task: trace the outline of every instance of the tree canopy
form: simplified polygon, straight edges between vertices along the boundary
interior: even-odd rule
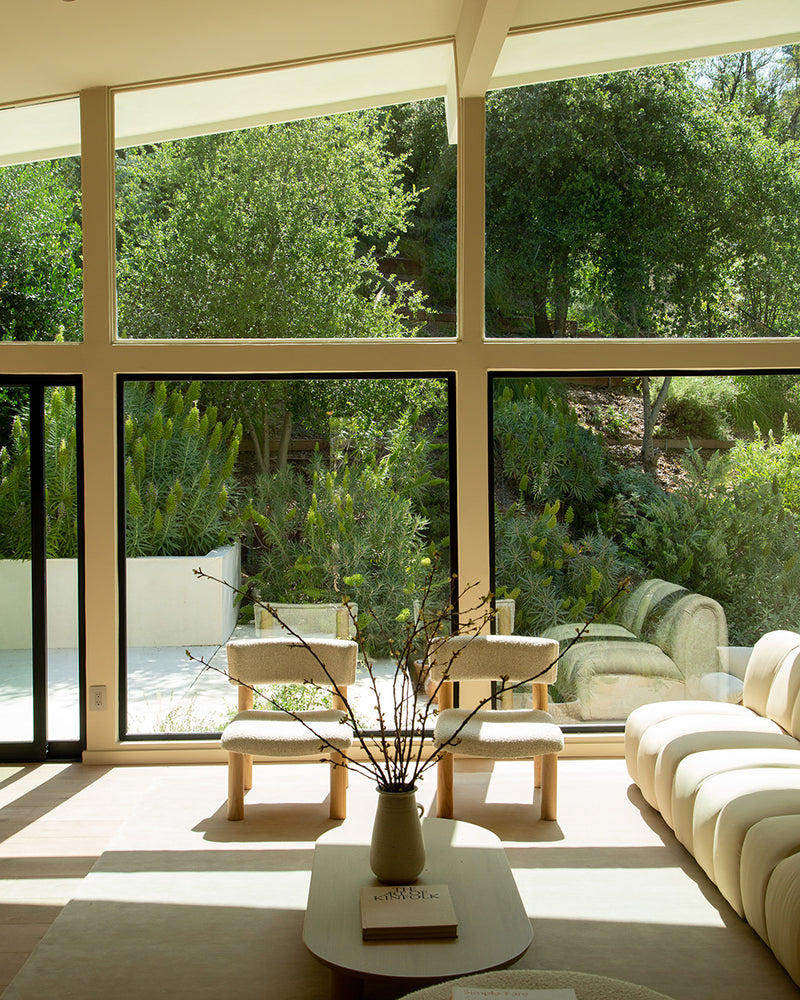
[[[511,89],[490,95],[487,105],[487,288],[533,316],[535,336],[564,335],[569,308],[576,305],[597,335],[704,336],[773,332],[794,333],[797,312],[791,295],[800,240],[797,218],[800,207],[800,180],[793,150],[785,149],[738,110],[711,102],[683,66],[667,66]]]
[[[397,234],[405,228],[414,200],[398,183],[401,164],[386,151],[384,130],[377,112],[363,112],[202,137],[129,150],[118,161],[118,249],[119,327],[121,336],[174,338],[347,337],[394,337],[409,334],[408,312],[419,302],[413,289],[381,273],[379,258],[392,251]]]
[[[82,292],[80,206],[80,187],[75,161],[47,161],[0,169],[0,340],[30,341],[79,340],[82,335]]]

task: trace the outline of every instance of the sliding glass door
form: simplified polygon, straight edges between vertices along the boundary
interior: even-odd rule
[[[84,745],[83,700],[81,575],[80,562],[80,396],[77,384],[53,384],[33,380],[0,386],[0,760],[36,760],[78,757]]]

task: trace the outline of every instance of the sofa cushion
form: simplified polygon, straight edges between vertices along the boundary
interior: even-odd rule
[[[769,696],[779,665],[788,653],[800,647],[800,634],[786,630],[776,630],[763,635],[755,644],[745,672],[742,704],[759,715],[766,715]]]
[[[766,783],[777,786],[758,789],[740,794],[722,808],[715,829],[713,852],[714,879],[720,891],[739,916],[743,916],[743,907],[741,887],[741,857],[743,844],[747,832],[766,815],[800,815],[800,768],[772,768],[765,775]]]
[[[768,943],[778,960],[786,969],[795,982],[800,986],[800,854],[794,854],[778,863],[772,873],[767,886],[765,902],[765,919]]]
[[[710,731],[743,731],[782,734],[782,729],[775,723],[747,711],[740,713],[690,713],[667,719],[650,726],[640,739],[637,757],[637,782],[646,801],[657,810],[658,806],[655,789],[655,773],[659,755],[674,740],[691,733]],[[732,709],[738,706],[725,706]]]
[[[717,824],[722,811],[738,800],[744,800],[744,808],[747,812],[752,800],[759,816],[786,814],[796,811],[793,806],[800,808],[800,768],[776,767],[772,768],[752,768],[722,772],[708,777],[701,785],[696,795],[693,816],[692,851],[697,862],[716,884],[714,860]],[[725,845],[719,845],[720,857],[724,856]]]
[[[637,761],[639,746],[642,736],[651,726],[664,720],[684,715],[709,714],[739,715],[749,718],[750,712],[739,705],[719,704],[703,700],[688,700],[684,701],[662,701],[640,706],[629,714],[626,721],[624,740],[627,771],[634,782],[638,782],[637,771]]]
[[[800,852],[800,816],[792,814],[766,817],[755,823],[746,833],[742,847],[740,873],[740,882],[744,917],[764,941],[768,942],[765,912],[767,887],[773,872],[778,863]]]
[[[659,771],[660,761],[656,774],[656,794],[659,805],[669,799],[669,813],[662,811],[662,815],[672,827],[678,840],[691,852],[692,843],[694,803],[698,791],[704,781],[714,774],[751,767],[776,766],[789,766],[800,767],[800,744],[789,735],[749,732],[710,732],[690,735],[685,738],[694,752],[684,753],[670,769],[672,773],[668,788],[664,773]],[[683,737],[674,743],[682,742]]]
[[[636,636],[641,637],[644,622],[654,602],[657,602],[666,591],[677,586],[657,578],[651,578],[642,582],[624,598],[616,619],[618,623]]]
[[[547,638],[553,639],[564,645],[575,638],[579,631],[582,630],[579,643],[595,640],[617,639],[623,641],[637,641],[638,637],[620,624],[595,622],[587,625],[573,623],[555,626],[544,631],[542,635]]]
[[[766,715],[796,737],[800,735],[800,668],[800,646],[797,646],[784,656],[777,670],[767,698]]]

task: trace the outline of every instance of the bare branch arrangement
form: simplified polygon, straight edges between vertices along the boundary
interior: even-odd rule
[[[445,638],[450,635],[466,636],[467,640],[485,632],[495,616],[490,594],[475,598],[475,584],[464,587],[453,602],[431,609],[435,575],[433,567],[427,576],[420,595],[419,610],[405,625],[403,641],[398,647],[386,633],[381,622],[375,619],[385,636],[395,665],[389,689],[391,698],[381,693],[374,663],[365,647],[364,636],[349,598],[342,599],[354,628],[354,637],[375,698],[378,721],[377,731],[368,731],[357,718],[352,705],[310,643],[283,620],[277,610],[268,603],[255,599],[253,603],[269,612],[287,633],[312,655],[328,679],[330,688],[344,707],[343,725],[350,727],[355,744],[364,754],[364,760],[332,746],[303,715],[273,702],[263,691],[246,683],[265,703],[299,722],[320,741],[320,752],[336,749],[342,766],[367,776],[382,790],[412,790],[423,774],[437,763],[443,754],[458,745],[460,732],[475,714],[505,692],[512,691],[541,677],[585,634],[592,622],[604,612],[630,584],[626,579],[592,617],[576,629],[576,633],[548,666],[530,677],[511,683],[506,676],[491,694],[479,700],[449,739],[437,745],[432,742],[429,726],[438,711],[436,703],[441,686],[448,680],[450,666],[462,650],[455,651],[446,665],[438,665],[442,675],[438,681],[429,683],[426,666]],[[197,568],[194,575],[225,586],[240,597],[253,595]],[[227,670],[187,652],[187,656],[207,670],[213,670],[235,681]],[[372,608],[361,599],[359,607],[375,617]],[[314,687],[322,687],[310,681],[304,681]]]

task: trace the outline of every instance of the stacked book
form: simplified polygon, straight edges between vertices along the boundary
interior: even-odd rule
[[[361,906],[362,938],[366,941],[395,939],[456,938],[458,931],[458,924],[448,886],[415,884],[395,886],[374,886],[361,888]]]

